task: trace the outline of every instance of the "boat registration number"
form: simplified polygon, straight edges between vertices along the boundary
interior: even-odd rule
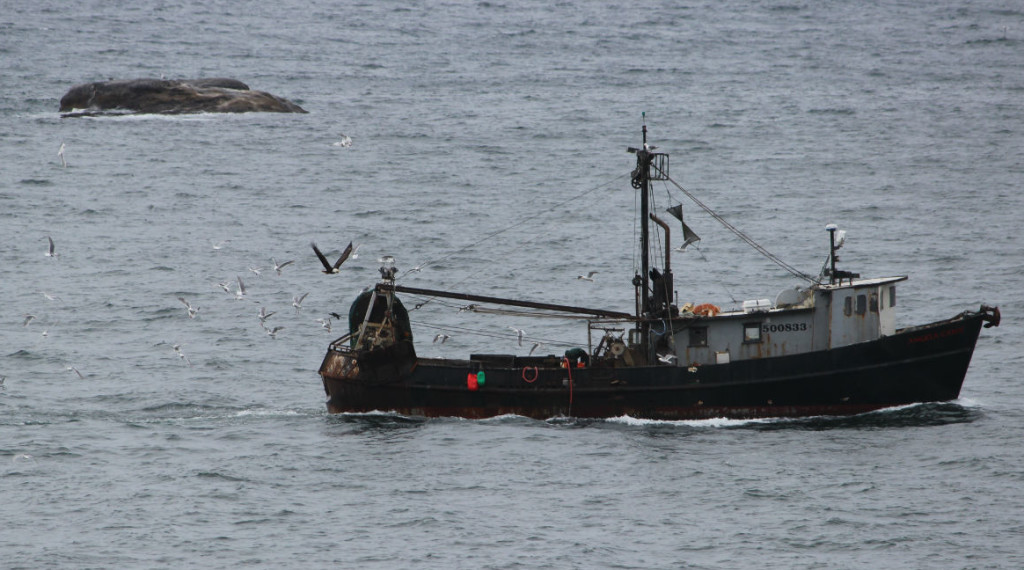
[[[804,331],[808,330],[807,323],[785,323],[781,324],[762,324],[762,332],[768,333],[773,332],[787,332]]]

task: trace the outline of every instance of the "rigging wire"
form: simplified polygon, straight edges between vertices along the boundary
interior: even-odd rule
[[[670,182],[680,191],[698,206],[735,235],[765,257],[796,277],[807,281],[813,284],[817,283],[817,279],[797,269],[770,252],[732,224],[719,214],[706,205],[690,192],[665,173],[663,173],[666,180]]]

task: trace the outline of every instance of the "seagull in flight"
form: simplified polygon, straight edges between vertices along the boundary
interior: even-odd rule
[[[598,273],[597,271],[590,271],[586,276],[582,275],[577,276],[577,280],[581,280],[593,282],[594,280],[594,275]]]
[[[295,308],[297,312],[301,310],[303,301],[309,293],[308,292],[298,296],[294,296],[292,304]]]
[[[236,276],[237,282],[238,287],[235,293],[236,300],[241,300],[246,296],[246,291],[244,283],[241,279],[240,276]]]
[[[512,330],[517,334],[518,344],[521,348],[522,344],[523,338],[525,334],[524,330],[509,326],[508,328]]]
[[[276,261],[276,259],[272,258],[273,266],[274,264],[274,269],[278,275],[282,275],[282,269],[290,264],[294,263],[294,260],[290,260],[279,264]]]
[[[261,324],[265,323],[265,320],[275,314],[277,312],[267,312],[266,308],[261,306],[259,312],[257,316]]]
[[[663,363],[668,364],[673,364],[677,360],[677,356],[670,354],[666,354],[664,355],[658,355],[658,360]]]
[[[353,245],[351,241],[333,266],[328,261],[324,254],[319,249],[315,243],[311,242],[311,245],[315,253],[324,267],[323,273],[328,274],[337,274],[341,265],[349,258],[353,251]]]
[[[221,288],[227,293],[232,293],[230,286],[230,281],[225,281],[227,282],[218,282],[217,285]]]
[[[341,134],[341,140],[333,143],[332,142],[332,146],[347,148],[352,146],[352,138],[342,133]]]
[[[262,268],[259,267],[249,266],[249,271],[253,272],[257,277],[261,277],[261,274]]]
[[[36,318],[36,316],[32,314],[25,314],[24,316],[25,318],[23,322],[23,326],[26,327]]]
[[[55,252],[55,245],[51,237],[47,235],[47,239],[49,244],[48,249],[45,254],[45,256],[55,258],[59,257],[59,254]]]
[[[264,329],[268,335],[272,338],[276,339],[276,335],[279,331],[284,329],[285,327],[281,326],[277,326],[270,329]]]
[[[60,159],[62,164],[62,167],[66,168],[67,164],[65,157],[65,145],[64,141],[62,141],[58,150],[57,155]]]
[[[69,372],[73,372],[78,375],[79,379],[84,379],[84,377],[80,371],[76,368],[72,366],[67,366],[66,369]]]
[[[186,355],[182,352],[181,348],[182,344],[173,344],[172,347],[174,351],[178,356],[181,359],[191,368],[192,364]]]
[[[436,343],[440,340],[441,344],[444,344],[450,337],[451,339],[450,335],[440,332],[434,337],[433,342]]]
[[[322,328],[324,328],[327,332],[331,332],[331,322],[332,322],[330,317],[324,319],[319,318],[315,320],[321,324]]]
[[[190,319],[194,319],[197,314],[199,310],[199,307],[194,307],[183,297],[178,297],[178,300],[183,303],[187,307],[188,315]]]

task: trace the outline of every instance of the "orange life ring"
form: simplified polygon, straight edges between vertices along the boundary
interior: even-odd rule
[[[521,373],[523,381],[528,383],[532,383],[536,381],[539,376],[539,372],[538,367],[534,366],[532,367],[528,367],[524,366]],[[533,373],[532,378],[528,378],[527,373],[532,368]]]
[[[692,313],[696,315],[700,315],[712,317],[717,315],[722,311],[719,307],[712,304],[707,303],[696,306],[692,309]]]

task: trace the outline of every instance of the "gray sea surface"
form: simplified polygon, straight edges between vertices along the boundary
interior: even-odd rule
[[[7,568],[835,568],[1024,568],[1024,397],[1020,318],[1024,311],[1024,9],[1014,2],[623,2],[579,1],[236,2],[0,0],[0,378],[0,566]],[[342,334],[318,323],[376,281],[379,256],[394,255],[408,285],[631,311],[637,258],[630,147],[638,145],[645,113],[651,143],[670,154],[672,178],[795,268],[816,275],[826,256],[828,222],[848,230],[841,266],[867,276],[910,275],[899,291],[900,327],[946,318],[984,303],[1001,307],[1003,324],[983,331],[959,401],[892,409],[850,418],[676,422],[503,418],[482,421],[327,415],[317,370],[329,342]],[[230,77],[300,104],[309,114],[60,117],[57,102],[71,86],[93,80]],[[700,248],[672,254],[680,300],[734,307],[745,299],[772,298],[796,279],[742,243],[671,186],[658,186],[656,208],[682,203]],[[419,354],[458,357],[473,352],[524,353],[537,341],[552,353],[587,343],[580,322],[459,313],[458,304],[430,302],[412,312]],[[361,248],[336,277],[322,274],[309,242],[336,256],[350,240]],[[272,338],[256,318],[261,306],[274,313],[266,325],[281,328]],[[522,349],[510,327],[527,329]],[[179,296],[200,309],[192,319]],[[46,257],[49,235],[59,256]],[[574,277],[597,270],[593,283]]]

